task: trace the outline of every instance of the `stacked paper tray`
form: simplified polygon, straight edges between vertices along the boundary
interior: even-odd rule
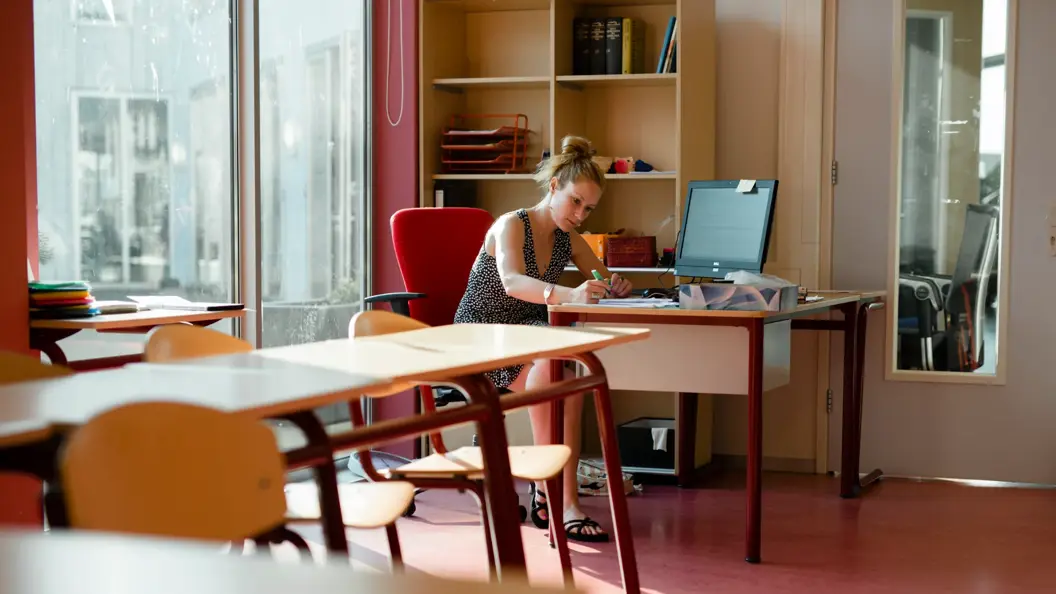
[[[442,168],[446,173],[511,173],[525,171],[527,164],[528,138],[530,133],[527,116],[520,114],[461,114],[453,116],[449,126],[444,129],[441,140]],[[485,127],[493,124],[501,124],[495,127]]]

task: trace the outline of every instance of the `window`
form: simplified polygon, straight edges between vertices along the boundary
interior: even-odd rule
[[[366,131],[365,3],[342,3],[337,11],[305,11],[293,0],[260,4],[260,134],[261,234],[263,309],[262,341],[265,346],[310,342],[346,336],[348,320],[359,310],[362,297],[367,237],[365,221],[367,195],[364,191]]]
[[[902,116],[900,134],[900,185],[898,194],[896,311],[892,354],[896,372],[929,372],[935,376],[999,377],[1002,361],[999,344],[1004,278],[1001,262],[1007,240],[1002,234],[1009,199],[1005,191],[1006,67],[1008,0],[908,0],[903,29]]]
[[[52,0],[34,0],[40,277],[47,280],[82,279],[91,282],[95,298],[125,300],[131,295],[168,294],[206,301],[234,299],[233,252],[230,55],[228,2],[219,1],[135,3],[135,27],[88,26],[90,22],[118,24],[131,21],[133,4],[130,0],[74,0],[74,27],[70,26],[70,5]],[[141,349],[142,336],[80,333],[62,343],[70,359],[130,353]],[[202,9],[207,4],[212,12],[192,23]],[[232,331],[232,324],[216,324],[212,327]]]
[[[72,128],[74,132],[73,211],[80,240],[72,245],[80,254],[74,257],[76,278],[88,280],[97,291],[109,288],[141,288],[148,291],[162,282],[166,275],[169,249],[170,162],[168,141],[169,101],[129,97],[112,97],[75,93],[73,97]]]
[[[132,0],[72,0],[74,20],[82,24],[127,24],[131,23],[132,7]]]
[[[124,300],[133,295],[165,294],[208,302],[236,299],[239,227],[251,234],[259,230],[261,282],[260,301],[246,307],[263,312],[262,342],[264,347],[344,337],[350,317],[358,311],[363,296],[368,235],[366,199],[367,88],[366,3],[326,1],[308,11],[292,0],[257,3],[259,30],[259,221],[239,222],[233,160],[253,168],[253,155],[235,156],[232,109],[231,32],[240,21],[227,0],[134,1],[130,0],[34,0],[38,169],[38,223],[41,248],[40,277],[46,280],[79,279],[91,281],[95,298]],[[138,352],[143,338],[120,335],[85,336],[82,332],[62,344],[69,358]],[[135,27],[95,26],[133,22]],[[233,323],[212,326],[234,332]]]

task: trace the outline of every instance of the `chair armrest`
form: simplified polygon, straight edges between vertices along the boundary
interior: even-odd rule
[[[929,301],[934,311],[938,312],[943,310],[944,298],[937,281],[943,279],[935,279],[928,276],[904,274],[901,274],[899,278],[899,286],[911,288],[916,298],[922,301]]]
[[[951,285],[952,285],[952,275],[924,274],[912,275],[912,276],[923,279],[929,280],[935,284],[939,290],[940,300],[944,302],[948,298]]]
[[[393,312],[405,316],[409,316],[409,301],[416,299],[424,298],[428,296],[424,293],[406,292],[395,292],[368,296],[363,301],[368,304],[383,303],[388,303]]]

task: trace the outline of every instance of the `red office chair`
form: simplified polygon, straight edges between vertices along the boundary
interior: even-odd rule
[[[452,207],[448,208],[411,208],[398,211],[390,218],[394,247],[406,291],[371,296],[365,300],[367,304],[388,303],[393,311],[433,326],[451,324],[459,302],[465,290],[470,271],[494,219],[489,212],[478,208]]]
[[[388,303],[393,312],[408,316],[431,326],[451,324],[469,278],[469,274],[494,219],[489,212],[481,209],[464,207],[443,208],[411,208],[397,211],[390,220],[394,248],[406,291],[371,296],[365,299],[366,304]],[[452,402],[465,402],[464,396],[456,390],[442,388],[434,391],[436,406],[443,406]]]
[[[364,301],[372,307],[386,303],[394,313],[405,315],[432,326],[451,324],[466,287],[471,269],[495,218],[486,210],[463,207],[443,208],[411,208],[397,211],[390,219],[394,247],[406,291],[369,296]],[[442,407],[455,402],[465,402],[465,397],[457,390],[449,388],[430,389],[434,407]],[[411,461],[405,458],[384,452],[372,451],[369,457],[374,465],[398,467]],[[351,471],[363,472],[354,466],[363,463],[355,453],[348,461]],[[434,448],[442,450],[438,437],[432,436]],[[422,402],[423,391],[416,389],[416,401]],[[405,515],[413,515],[415,507],[412,502]],[[522,509],[522,518],[528,513]]]

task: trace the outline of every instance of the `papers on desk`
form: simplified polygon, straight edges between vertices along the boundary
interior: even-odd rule
[[[156,310],[214,311],[239,310],[244,308],[243,304],[231,303],[193,302],[178,296],[129,296],[129,299],[137,304],[143,309]]]
[[[592,305],[600,307],[642,308],[645,309],[661,309],[672,308],[676,309],[680,306],[676,301],[665,299],[641,298],[640,299],[628,298],[623,299],[613,298],[611,299],[600,299],[598,303]]]

